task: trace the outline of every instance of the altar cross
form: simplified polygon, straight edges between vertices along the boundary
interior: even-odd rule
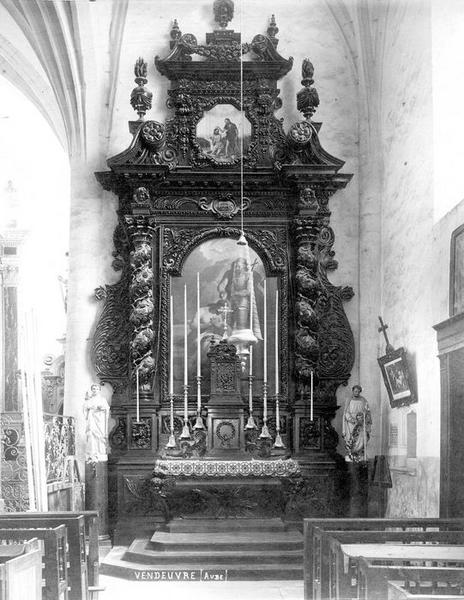
[[[233,310],[226,304],[225,303],[222,307],[217,310],[217,312],[223,316],[224,324],[224,328],[223,339],[227,339],[227,318],[228,314],[233,312]]]
[[[381,316],[378,317],[381,325],[382,326],[378,328],[378,331],[382,333],[384,336],[386,343],[386,354],[390,354],[394,352],[394,347],[390,344],[386,331],[388,329],[388,325],[384,323]]]

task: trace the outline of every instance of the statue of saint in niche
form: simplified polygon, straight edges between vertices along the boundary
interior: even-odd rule
[[[92,462],[107,461],[108,419],[110,408],[106,399],[101,393],[101,386],[98,384],[93,384],[90,389],[86,394],[83,410],[86,422],[86,461]]]
[[[342,435],[344,440],[347,453],[344,459],[348,462],[359,462],[367,460],[367,446],[370,436],[372,422],[372,418],[367,400],[361,394],[362,388],[359,384],[352,387],[352,396],[347,399],[343,415],[343,424]]]

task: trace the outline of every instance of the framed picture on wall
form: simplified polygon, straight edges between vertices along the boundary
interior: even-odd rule
[[[450,306],[449,310],[451,316],[464,312],[464,229],[464,225],[460,225],[457,229],[453,231],[451,238],[450,259],[450,291],[449,295],[450,301]]]
[[[379,366],[380,366],[389,397],[392,408],[407,405],[418,401],[413,389],[412,380],[409,371],[406,355],[404,348],[400,348],[378,359]]]

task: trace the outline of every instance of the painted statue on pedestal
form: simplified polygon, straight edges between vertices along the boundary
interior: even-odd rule
[[[93,384],[90,389],[86,394],[83,410],[86,421],[86,462],[96,462],[107,461],[108,418],[110,407],[106,399],[101,393],[101,386],[98,384]]]
[[[342,435],[344,440],[347,453],[344,459],[348,462],[359,462],[367,460],[367,446],[370,436],[372,421],[370,409],[367,400],[361,394],[362,388],[359,384],[352,387],[352,396],[347,399],[343,415],[343,424]]]

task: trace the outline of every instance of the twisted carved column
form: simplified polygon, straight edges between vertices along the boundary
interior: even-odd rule
[[[295,357],[296,379],[296,389],[298,396],[307,396],[309,392],[311,369],[314,373],[315,381],[317,381],[319,352],[318,339],[319,320],[315,309],[320,292],[320,285],[318,279],[318,262],[315,250],[320,224],[317,215],[310,215],[295,219],[294,228],[296,239],[296,289],[297,293],[296,304]]]
[[[141,394],[148,394],[151,389],[155,363],[153,355],[153,341],[154,337],[153,324],[153,312],[154,308],[153,291],[152,246],[152,239],[154,231],[154,218],[145,216],[126,216],[125,221],[132,247],[130,254],[130,284],[129,291],[131,307],[130,316],[130,321],[133,328],[130,343],[131,378],[135,386],[136,368],[139,373],[139,388]]]
[[[301,214],[293,220],[296,258],[295,274],[296,288],[295,321],[295,377],[297,401],[302,409],[309,404],[311,370],[314,375],[314,421],[310,420],[304,412],[298,422],[300,447],[332,453],[336,451],[338,436],[331,424],[336,408],[336,391],[339,385],[347,383],[354,358],[354,343],[350,327],[343,309],[343,301],[350,299],[354,293],[351,288],[331,285],[327,273],[337,268],[333,250],[334,234],[330,224],[330,212],[327,207],[330,190],[319,190],[317,194],[309,188],[301,190],[299,206]]]

